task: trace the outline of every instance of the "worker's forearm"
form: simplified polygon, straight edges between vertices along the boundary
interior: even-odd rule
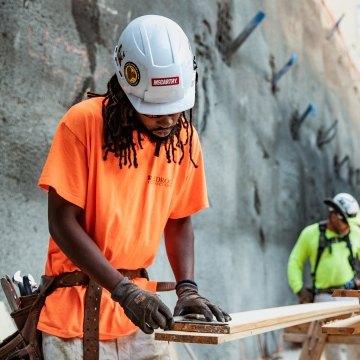
[[[86,233],[78,223],[72,223],[70,220],[63,223],[54,224],[51,229],[51,234],[55,241],[63,252],[68,256],[71,261],[100,285],[110,291],[111,291],[123,277],[108,261],[91,238]]]
[[[292,290],[294,293],[298,293],[301,289],[303,287],[302,268],[301,264],[300,264],[291,257],[290,258],[288,265],[288,279],[289,285]]]
[[[48,201],[48,217],[50,234],[59,247],[70,260],[90,277],[100,285],[110,291],[124,278],[109,262],[101,252],[94,240],[86,233],[79,222],[83,215],[83,210],[75,205],[67,201],[57,194],[55,190],[50,187]]]
[[[182,219],[169,219],[165,229],[165,242],[168,258],[177,282],[186,279],[194,280],[194,235],[190,216]]]

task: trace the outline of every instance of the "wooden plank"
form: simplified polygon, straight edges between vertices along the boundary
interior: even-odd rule
[[[208,333],[225,334],[229,334],[230,332],[230,328],[228,325],[222,324],[217,324],[215,325],[207,323],[199,324],[200,323],[182,322],[176,322],[172,330],[177,331],[193,332]]]
[[[360,315],[358,315],[346,319],[333,321],[322,326],[322,331],[323,333],[332,334],[347,335],[360,334]]]
[[[176,331],[172,330],[168,331],[157,330],[155,333],[155,340],[197,343],[204,344],[220,344],[225,342],[259,334],[270,331],[313,321],[341,315],[354,312],[360,310],[359,304],[346,301],[332,301],[320,303],[293,305],[284,307],[256,310],[239,313],[231,314],[233,320],[227,325],[225,325],[228,329],[229,333],[225,334],[211,333],[205,333],[206,329],[203,328],[203,324],[197,324],[197,331],[204,329],[204,331],[199,332],[181,331]]]
[[[231,334],[256,329],[260,327],[270,326],[274,324],[285,323],[294,320],[305,320],[296,324],[310,322],[316,319],[326,318],[346,313],[351,313],[360,310],[360,305],[347,301],[330,301],[320,303],[302,304],[248,311],[231,314],[232,320],[227,325],[215,326],[205,323],[190,323],[185,327],[178,322],[173,330],[204,333],[214,333]]]
[[[326,318],[346,313],[351,313],[360,309],[360,304],[347,301],[330,301],[320,303],[302,304],[266,309],[257,310],[232,314],[232,320],[229,324],[230,330],[230,334],[259,328],[259,327],[270,326],[274,324],[285,323],[296,320],[298,324],[301,323],[310,322],[314,320]]]
[[[304,323],[300,324],[290,327],[284,328],[284,332],[283,333],[284,335],[289,333],[292,334],[301,334],[305,335],[308,331],[310,325],[310,321],[309,323]],[[345,314],[334,317],[330,317],[325,320],[328,322],[336,320],[339,320],[351,317],[352,315],[352,313],[348,313],[350,314]]]
[[[235,340],[241,339],[247,337],[257,335],[266,332],[276,330],[282,328],[281,324],[277,324],[269,327],[261,328],[254,330],[250,330],[242,332],[231,334],[198,333],[194,332],[175,331],[169,330],[170,331],[155,330],[155,340],[177,342],[182,342],[202,344],[211,344],[216,345]],[[288,326],[296,325],[296,322],[290,322]]]
[[[360,290],[349,290],[339,289],[335,289],[332,294],[332,297],[351,297],[360,298]]]
[[[327,343],[336,344],[353,344],[360,345],[360,336],[358,335],[353,335],[349,336],[345,335],[333,335],[329,334],[327,339]]]
[[[289,342],[299,343],[303,343],[306,339],[307,338],[307,334],[301,333],[284,333],[282,337],[283,340]]]
[[[360,335],[338,335],[328,334],[327,341],[327,343],[336,344],[355,344],[359,345],[360,343]],[[307,334],[293,333],[284,333],[283,336],[283,340],[289,342],[298,343],[304,343],[307,337]]]
[[[292,333],[299,334],[306,334],[310,325],[310,323],[302,323],[304,324],[300,324],[290,327],[288,327],[284,328],[284,335],[285,333],[289,333],[294,334]]]

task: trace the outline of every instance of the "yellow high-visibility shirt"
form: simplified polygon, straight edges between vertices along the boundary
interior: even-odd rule
[[[344,240],[331,245],[332,249],[332,254],[326,246],[321,256],[319,264],[316,273],[316,279],[315,286],[319,289],[324,289],[343,285],[354,277],[354,272],[351,267],[349,261],[350,252]],[[318,248],[320,235],[319,224],[315,223],[306,227],[301,233],[290,255],[288,263],[288,281],[290,286],[294,293],[299,292],[303,286],[303,272],[304,264],[309,258],[312,272],[314,271]],[[349,236],[352,247],[353,255],[355,257],[360,255],[360,228],[350,223],[350,234]],[[328,239],[340,236],[334,232],[327,229],[325,234]]]

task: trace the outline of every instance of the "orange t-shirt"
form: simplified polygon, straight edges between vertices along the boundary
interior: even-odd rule
[[[63,117],[57,130],[39,181],[39,186],[46,190],[53,187],[60,196],[85,210],[85,230],[94,241],[114,268],[132,269],[145,268],[153,263],[167,220],[189,216],[208,206],[203,160],[199,139],[195,129],[192,141],[192,156],[198,167],[194,168],[189,155],[189,143],[184,148],[185,155],[181,164],[167,162],[163,146],[158,157],[154,156],[155,146],[145,136],[142,142],[143,150],[136,144],[138,167],[127,167],[119,168],[119,159],[109,152],[107,161],[103,160],[102,146],[103,142],[102,96],[84,101],[73,106]],[[41,313],[38,325],[39,330],[64,338],[83,337],[84,296],[86,288],[82,285],[73,287],[56,289],[47,299]],[[137,329],[125,315],[120,305],[112,300],[109,292],[104,289],[101,301],[100,316],[100,340],[106,340],[129,334]],[[78,269],[50,237],[45,273],[50,276],[73,271]],[[150,291],[154,291],[157,283],[143,279],[133,279],[136,284]],[[181,153],[180,149],[175,152],[176,161],[180,158]],[[181,136],[185,141],[186,135],[183,129]]]

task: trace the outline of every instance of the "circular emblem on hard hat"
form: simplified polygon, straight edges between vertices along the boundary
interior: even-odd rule
[[[124,74],[127,81],[131,86],[137,86],[140,80],[140,72],[138,68],[135,64],[131,62],[127,62],[124,66]]]

